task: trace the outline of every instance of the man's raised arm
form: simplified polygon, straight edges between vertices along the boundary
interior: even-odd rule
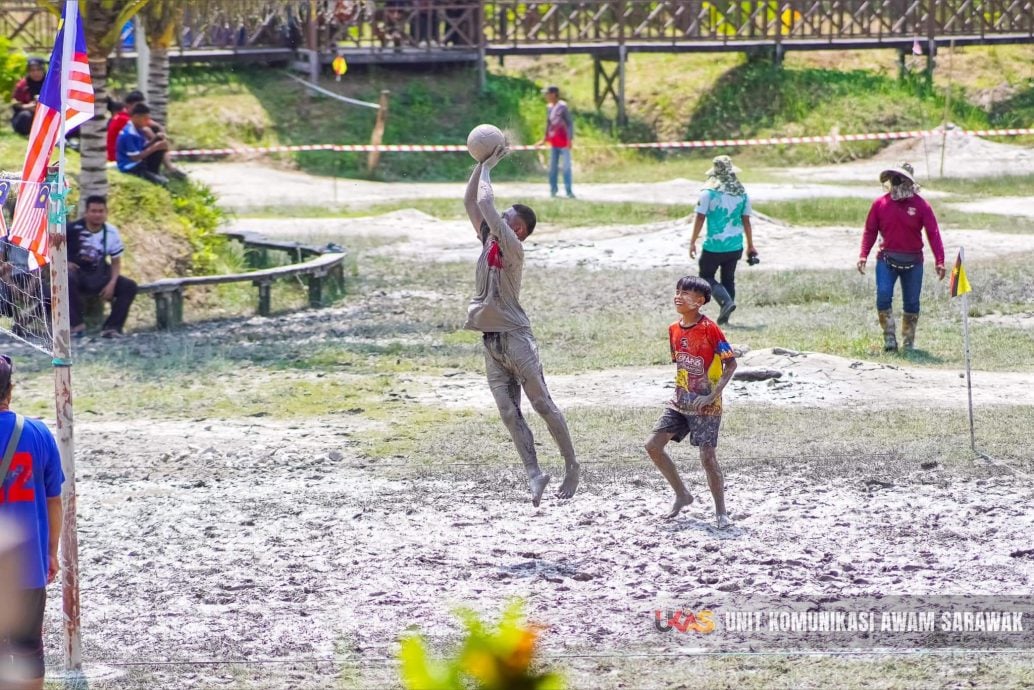
[[[477,192],[477,206],[488,226],[490,231],[498,240],[504,253],[508,250],[519,253],[523,251],[521,243],[511,227],[507,224],[494,206],[494,194],[490,177],[490,171],[499,161],[509,153],[509,149],[501,145],[492,155],[481,164],[481,174]]]
[[[464,205],[470,220],[479,238],[481,235],[481,225],[484,218],[478,206],[477,199],[478,190],[481,174],[482,164],[478,162],[475,166],[467,185],[464,198]]]

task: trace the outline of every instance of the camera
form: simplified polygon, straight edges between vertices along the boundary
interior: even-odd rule
[[[752,266],[760,263],[760,258],[756,252],[751,252],[753,253],[748,254],[747,260],[747,264]]]

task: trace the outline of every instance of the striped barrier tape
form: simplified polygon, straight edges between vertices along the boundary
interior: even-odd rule
[[[586,145],[585,148],[677,149],[718,148],[726,147],[837,143],[864,141],[909,139],[942,135],[942,130],[912,130],[906,131],[856,134],[728,139],[714,139],[683,141]],[[171,152],[173,156],[181,157],[316,151],[355,152],[467,152],[466,145],[383,144],[379,145],[361,144],[348,145],[330,144],[307,145],[197,149],[185,149]],[[1009,128],[1003,129],[968,130],[955,129],[950,132],[967,136],[1017,136],[1034,134],[1034,128]],[[515,151],[537,150],[545,148],[531,145],[515,145],[510,148]]]

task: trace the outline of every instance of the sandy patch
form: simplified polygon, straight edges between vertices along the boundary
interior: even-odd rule
[[[525,244],[528,265],[634,269],[689,267],[688,244],[693,229],[688,222],[673,221],[632,226],[612,226],[563,229],[544,223]],[[389,237],[404,240],[371,251],[435,261],[475,262],[481,247],[467,221],[441,221],[414,210],[403,210],[379,216],[361,218],[300,220],[286,219],[239,219],[232,224],[234,229],[258,232],[265,235],[316,243],[339,242],[346,245],[349,237]],[[760,217],[755,220],[755,244],[761,256],[761,263],[751,267],[744,264],[740,270],[853,269],[861,241],[861,228],[814,228],[789,226]],[[980,230],[952,231],[943,232],[947,256],[954,256],[959,246],[965,246],[968,260],[975,261],[1013,253],[1034,251],[1034,236],[996,233]]]
[[[757,382],[733,381],[726,387],[725,400],[774,405],[882,409],[907,407],[916,403],[916,391],[922,390],[924,407],[965,408],[967,404],[966,382],[962,371],[920,368],[849,359],[813,352],[793,352],[776,348],[748,352],[738,361],[743,369],[772,369],[782,372],[781,378]],[[672,366],[628,367],[570,375],[546,375],[551,394],[561,407],[608,406],[614,399],[631,406],[662,406],[670,397],[674,387]],[[456,408],[494,409],[494,401],[480,373],[459,373],[446,378],[401,377],[403,387],[418,402]],[[973,398],[976,405],[1034,405],[1034,374],[973,371]]]
[[[972,322],[977,323],[984,323],[1022,329],[1034,329],[1034,312],[1025,312],[1021,313],[1005,314],[994,313],[985,315],[978,317],[971,317]]]
[[[942,134],[894,142],[873,158],[839,165],[795,168],[784,171],[791,179],[814,182],[825,181],[876,181],[881,170],[906,162],[913,165],[921,184],[941,177],[941,155],[944,150],[943,176],[957,178],[992,177],[1004,174],[1017,175],[1034,173],[1034,149],[991,141],[977,137],[965,135],[956,130],[949,130],[943,145]]]
[[[185,169],[195,178],[211,187],[224,207],[238,211],[275,206],[363,206],[409,199],[453,199],[461,203],[466,180],[446,183],[420,182],[378,182],[345,178],[332,178],[244,163],[224,162],[188,165]],[[580,199],[590,201],[683,204],[695,203],[699,196],[701,181],[676,179],[664,182],[648,183],[576,184],[576,193]],[[803,182],[783,184],[759,183],[747,186],[753,202],[813,198],[856,197],[871,198],[879,194],[879,185],[834,185]],[[541,183],[497,183],[494,190],[501,199],[548,199],[548,187],[545,180]]]
[[[996,198],[970,202],[956,203],[949,203],[948,206],[965,212],[1034,217],[1034,197],[996,197]]]

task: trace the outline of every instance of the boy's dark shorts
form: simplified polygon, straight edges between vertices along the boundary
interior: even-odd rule
[[[688,435],[692,446],[717,448],[718,437],[721,420],[721,415],[689,415],[667,408],[653,429],[653,433],[668,433],[673,434],[673,441],[680,442]]]
[[[42,636],[46,598],[46,588],[21,590],[24,619],[15,628],[7,639],[0,637],[0,655],[8,654],[13,656],[15,671],[25,678],[35,679],[44,677],[44,648]],[[0,665],[0,677],[5,669]]]

